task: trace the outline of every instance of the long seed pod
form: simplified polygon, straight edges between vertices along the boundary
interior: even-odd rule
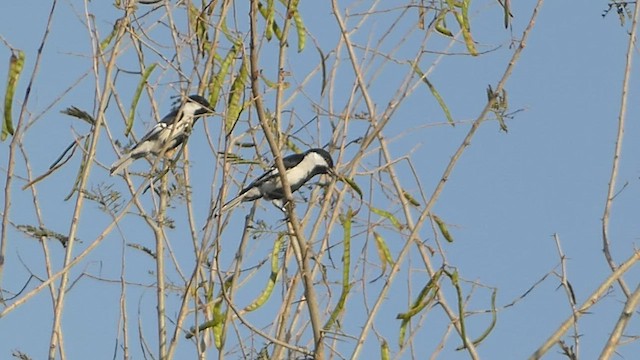
[[[12,107],[15,91],[19,77],[24,67],[25,55],[23,51],[19,50],[12,52],[10,59],[10,63],[7,81],[7,85],[5,94],[4,111],[4,119],[2,128],[2,132],[0,135],[0,140],[3,141],[10,135],[14,134],[12,115]]]
[[[225,120],[225,132],[228,136],[230,134],[239,118],[239,116],[244,107],[240,102],[241,98],[244,93],[245,88],[249,75],[248,66],[246,56],[243,56],[243,60],[239,71],[232,85]]]
[[[324,326],[325,331],[326,330],[330,329],[344,310],[346,299],[351,287],[349,280],[350,278],[350,259],[351,229],[353,213],[352,209],[349,209],[346,215],[341,217],[341,222],[344,229],[343,242],[344,249],[342,258],[343,266],[343,270],[342,289],[340,297],[336,305],[329,318]]]
[[[264,305],[271,295],[275,286],[278,276],[280,268],[279,263],[279,253],[283,243],[284,234],[280,234],[277,238],[274,244],[271,256],[271,273],[267,285],[260,295],[249,305],[244,308],[245,311],[253,311]]]
[[[152,72],[156,67],[157,63],[153,63],[145,69],[138,85],[135,92],[133,97],[132,102],[126,124],[125,135],[129,135],[132,128],[135,116],[135,110],[139,101],[142,91],[148,79]]]

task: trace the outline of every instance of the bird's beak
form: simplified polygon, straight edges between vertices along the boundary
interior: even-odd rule
[[[198,110],[196,114],[198,116],[207,116],[213,114],[214,114],[214,110],[210,108],[206,107],[208,108],[203,108],[203,110]]]

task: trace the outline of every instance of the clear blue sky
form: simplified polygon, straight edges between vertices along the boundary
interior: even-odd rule
[[[508,122],[509,133],[500,132],[496,122],[485,122],[462,157],[433,210],[449,224],[456,242],[445,247],[449,263],[457,267],[464,278],[498,288],[498,306],[504,306],[517,298],[559,262],[551,234],[558,233],[567,259],[568,274],[579,305],[610,273],[602,254],[601,223],[613,153],[629,25],[621,26],[614,11],[603,19],[606,2],[546,1],[535,28],[507,86],[510,109],[525,109]],[[430,77],[458,121],[476,118],[486,100],[486,86],[497,82],[512,52],[507,46],[511,33],[500,26],[502,17],[495,1],[475,1],[472,5],[474,38],[483,50],[502,45],[498,50],[479,58],[459,57],[445,59]],[[516,305],[500,312],[496,329],[477,349],[485,359],[517,359],[529,356],[570,313],[565,294],[552,276]],[[468,122],[452,128],[441,124],[405,134],[406,129],[445,122],[444,115],[424,88],[424,94],[408,101],[385,130],[386,138],[403,137],[390,143],[394,157],[410,152],[428,196],[469,127]],[[116,345],[119,284],[97,281],[84,277],[70,291],[64,315],[65,347],[69,359],[111,358]],[[82,24],[83,3],[78,1],[60,2],[29,108],[33,115],[40,113],[90,68],[89,39]],[[640,159],[637,90],[637,77],[632,77],[628,118],[618,184],[627,184],[614,203],[610,232],[615,260],[622,261],[631,255],[639,237]],[[92,73],[39,120],[25,140],[34,174],[42,173],[72,139],[72,127],[82,134],[87,127],[58,112],[72,105],[91,111],[94,101]],[[46,357],[52,317],[49,295],[45,291],[0,321],[0,358],[7,358],[17,348],[37,359]],[[25,51],[28,60],[15,98],[21,100],[50,8],[49,2],[7,0],[0,14],[0,35],[14,47]],[[622,309],[624,298],[617,289],[580,320],[582,358],[597,357]],[[16,292],[29,276],[27,268],[45,277],[40,245],[11,228],[3,287]],[[61,201],[69,193],[78,162],[38,185],[47,224],[56,232],[67,232],[74,201]],[[119,276],[122,240],[114,233],[75,272],[113,280]],[[213,158],[203,135],[196,134],[190,148],[199,174],[193,187],[203,193],[195,205],[203,222],[210,197],[212,169],[205,166]],[[128,291],[132,341],[137,344],[137,313],[139,304],[145,332],[155,335],[155,295],[152,289],[133,286]],[[334,45],[336,33],[322,19],[332,19],[328,6],[302,0],[305,19],[309,32],[328,48]],[[16,181],[11,219],[17,224],[36,223],[29,192],[16,189],[24,184]],[[127,273],[131,281],[152,285],[154,277],[146,272],[156,267],[149,258],[129,251]],[[103,35],[109,32],[116,14],[111,6],[94,1],[89,4]],[[80,226],[81,250],[110,223],[103,215]],[[533,4],[513,1],[513,37],[520,38]],[[391,95],[386,84],[395,81],[393,73],[383,73],[371,90],[378,107],[383,108]],[[191,247],[180,248],[180,235],[169,235],[186,274],[190,272]],[[432,326],[427,317],[424,351],[431,352],[444,328]],[[396,306],[377,326],[395,329],[389,333],[393,353],[398,326]],[[106,171],[92,171],[90,184],[110,183],[124,191],[123,183],[110,178]],[[490,292],[478,289],[468,310],[488,308]],[[104,138],[100,146],[97,159],[108,165],[117,157]],[[168,87],[157,92],[160,113],[168,112],[173,91]],[[10,52],[4,45],[0,49],[0,85],[5,83]],[[477,334],[489,324],[488,315],[471,318],[469,328]],[[309,104],[301,96],[293,106],[306,118],[314,116]],[[137,239],[130,233],[127,241],[152,245],[151,235],[145,227]],[[270,250],[270,244],[255,244],[249,258],[259,259]],[[51,242],[53,265],[59,268],[65,251]],[[638,343],[618,348],[627,359],[640,352]],[[6,168],[8,142],[0,143],[2,179]],[[448,350],[441,355],[446,359],[468,358],[467,353]],[[233,257],[235,236],[226,234],[228,260]],[[136,131],[139,136],[150,124],[147,119],[137,119]],[[129,89],[117,89],[124,96],[132,94],[138,79],[132,76]],[[371,341],[364,354],[377,356],[378,344]],[[633,289],[639,279],[637,269],[626,277]],[[116,110],[110,107],[108,121],[121,121]],[[344,324],[345,330],[357,335],[359,327]],[[318,59],[312,46],[307,47],[308,59]],[[637,335],[638,321],[632,321],[629,332]],[[134,359],[142,358],[139,347],[131,350]],[[253,296],[250,292],[238,294],[246,302]],[[547,358],[561,358],[554,347]],[[149,116],[146,102],[138,113]],[[197,154],[197,146],[205,146],[207,154]],[[373,168],[377,155],[364,162]],[[181,349],[183,356],[192,356],[192,350]],[[416,185],[407,180],[408,188],[416,191]],[[639,61],[634,62],[633,75],[637,74]],[[124,142],[121,130],[113,136]],[[25,175],[21,161],[17,171]],[[423,237],[433,236],[424,228]],[[239,213],[234,220],[241,226]],[[209,131],[220,129],[210,124]]]

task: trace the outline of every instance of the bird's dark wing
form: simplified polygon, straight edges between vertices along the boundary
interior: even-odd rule
[[[283,158],[283,162],[285,169],[290,169],[296,166],[297,165],[304,159],[305,155],[304,153],[300,154],[294,154],[287,156]],[[275,164],[274,167],[276,167]]]
[[[271,168],[259,177],[255,179],[252,183],[245,187],[240,193],[241,195],[256,187],[257,187],[279,175],[278,170],[275,163]],[[304,154],[293,154],[283,158],[283,162],[285,169],[289,169],[299,164],[304,158]]]
[[[178,108],[175,108],[160,121],[160,123],[163,123],[167,125],[171,125],[175,123],[178,117],[177,118],[178,113],[180,110],[179,106]],[[180,114],[181,116],[182,118],[183,114]]]
[[[242,195],[248,191],[259,186],[265,182],[271,179],[276,176],[278,176],[278,172],[277,168],[273,167],[270,168],[270,169],[257,178],[251,183],[242,190],[239,195]]]
[[[137,144],[140,144],[146,141],[153,140],[157,139],[160,132],[164,131],[167,127],[171,125],[175,122],[177,113],[178,113],[178,109],[175,109],[168,114],[159,122],[151,128],[148,133],[143,136]]]

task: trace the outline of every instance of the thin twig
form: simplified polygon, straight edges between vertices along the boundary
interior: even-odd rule
[[[536,360],[541,358],[549,349],[555,345],[578,318],[584,314],[608,291],[609,287],[633,266],[636,262],[640,260],[640,251],[636,251],[632,256],[623,263],[606,279],[600,285],[587,299],[578,309],[576,313],[568,317],[560,326],[529,358],[529,360]]]
[[[620,338],[622,337],[624,329],[626,328],[640,302],[640,284],[636,288],[632,295],[628,298],[624,308],[620,315],[619,319],[606,344],[599,358],[605,360],[610,359],[615,352],[619,344],[620,346]]]
[[[561,271],[560,277],[561,279],[561,285],[565,291],[574,316],[577,314],[576,299],[574,291],[567,277],[566,258],[563,252],[558,234],[556,232],[553,236],[560,259]],[[574,344],[573,349],[569,349],[573,355],[577,358],[579,358],[579,341],[580,337],[579,334],[577,318],[573,325],[573,336]]]

